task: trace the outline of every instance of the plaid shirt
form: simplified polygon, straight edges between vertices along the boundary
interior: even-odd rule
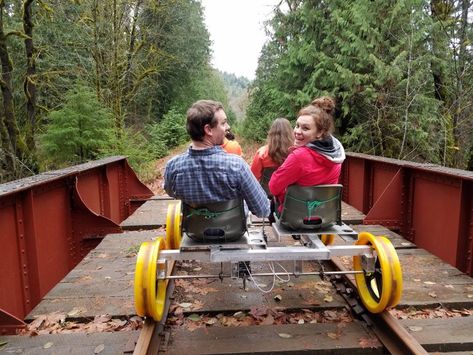
[[[270,213],[270,204],[266,194],[251,172],[246,162],[237,155],[225,153],[219,145],[203,150],[197,150],[189,148],[187,152],[173,158],[166,165],[164,177],[164,188],[169,195],[182,200],[187,203],[196,205],[208,203],[226,201],[241,197],[245,200],[250,211],[255,215],[261,217],[267,217]]]

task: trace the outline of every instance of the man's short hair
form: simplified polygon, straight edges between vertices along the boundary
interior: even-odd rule
[[[187,112],[187,118],[186,129],[192,140],[197,141],[203,141],[205,134],[204,128],[208,123],[211,127],[215,127],[217,123],[215,116],[215,112],[221,109],[223,110],[223,106],[220,102],[209,100],[199,100],[190,107]]]

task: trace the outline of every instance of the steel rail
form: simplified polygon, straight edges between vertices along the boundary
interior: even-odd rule
[[[370,330],[371,329],[381,342],[391,354],[403,354],[424,355],[428,353],[422,346],[401,324],[401,323],[386,310],[378,314],[368,313],[359,301],[356,305],[363,307],[363,311],[362,312],[359,308],[354,312],[359,314],[366,323]],[[330,263],[340,270],[344,270],[345,268],[343,264],[335,259],[331,259]],[[357,289],[354,280],[344,275],[344,281],[348,283],[353,290]],[[354,307],[353,302],[347,301],[353,309]],[[356,292],[347,292],[353,297]],[[341,295],[345,298],[345,295]],[[339,290],[337,286],[337,291]]]
[[[166,300],[163,313],[163,318],[158,322],[149,317],[145,319],[143,326],[141,330],[134,350],[132,355],[157,355],[160,348],[163,337],[164,326],[166,322],[171,302],[171,297],[174,291],[174,280],[170,279],[167,285],[166,292]],[[171,266],[168,270],[168,276],[171,276],[175,266],[175,262],[171,261]]]
[[[343,297],[351,308],[364,322],[367,330],[373,333],[380,341],[383,346],[392,354],[405,354],[424,355],[428,353],[416,339],[402,326],[400,322],[387,311],[377,314],[369,313],[360,302],[356,292],[356,285],[352,278],[348,276],[360,272],[356,271],[346,270],[342,263],[335,259],[331,259],[327,262],[340,271],[328,271],[310,272],[306,275],[314,275],[329,276],[338,280],[343,279],[343,283],[348,286],[340,287],[340,285],[335,285],[337,292],[341,293]],[[203,278],[204,277],[221,278],[221,275],[170,275],[174,269],[174,263],[164,278],[169,279],[168,288],[166,294],[166,304],[163,319],[158,323],[151,319],[146,319],[137,342],[133,355],[144,355],[157,354],[165,338],[164,325],[166,321],[170,306],[175,279]],[[259,273],[251,275],[258,276],[289,275],[301,276],[301,273],[278,272],[276,273]],[[330,280],[335,284],[337,281]]]

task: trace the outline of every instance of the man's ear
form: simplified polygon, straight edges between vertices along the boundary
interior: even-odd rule
[[[212,127],[211,129],[210,124],[206,124],[204,127],[204,132],[208,135],[212,135]]]

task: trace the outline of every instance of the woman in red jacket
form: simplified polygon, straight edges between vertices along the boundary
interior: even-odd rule
[[[293,184],[304,186],[310,186],[324,184],[337,184],[341,171],[341,165],[345,158],[345,153],[342,144],[331,134],[334,129],[333,114],[335,110],[335,100],[330,97],[322,97],[313,100],[311,104],[303,108],[299,112],[294,131],[294,140],[295,149],[272,176],[268,187],[280,204],[279,211],[281,211],[287,187]]]

